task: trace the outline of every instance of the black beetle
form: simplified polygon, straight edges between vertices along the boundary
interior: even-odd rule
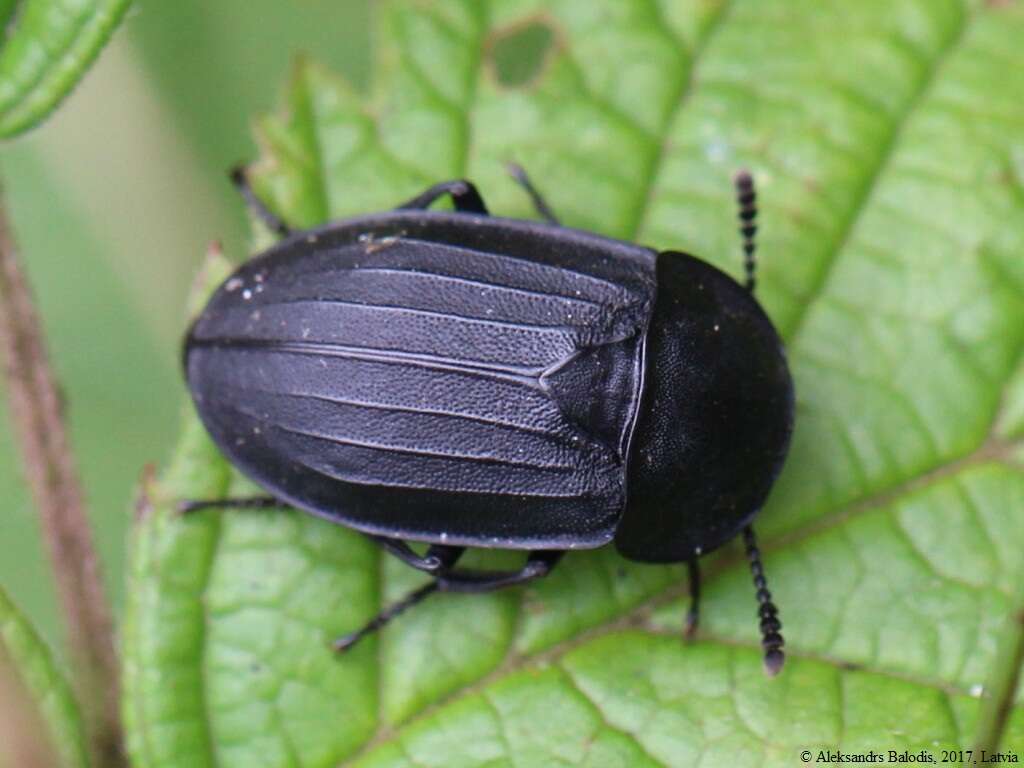
[[[614,543],[625,557],[646,563],[689,563],[691,600],[687,632],[696,628],[699,598],[697,558],[743,532],[758,597],[766,670],[773,675],[783,664],[781,628],[750,525],[783,465],[793,425],[793,387],[779,336],[752,294],[754,279],[755,190],[749,173],[736,176],[747,285],[685,253],[662,252],[561,226],[520,167],[512,173],[529,194],[545,223],[490,217],[474,185],[464,180],[439,183],[393,211],[348,219],[294,234],[256,198],[240,170],[233,177],[251,207],[285,239],[236,270],[218,289],[188,332],[183,354],[187,382],[203,423],[230,461],[272,495],[262,498],[186,502],[182,508],[276,506],[284,503],[361,531],[403,561],[435,578],[335,644],[342,651],[433,591],[481,592],[523,583],[548,574],[567,550]],[[454,567],[467,546],[530,550],[520,571],[483,573]],[[426,210],[445,194],[454,202],[454,213]],[[408,547],[407,540],[429,543],[424,556]]]

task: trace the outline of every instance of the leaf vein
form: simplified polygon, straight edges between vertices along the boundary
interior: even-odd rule
[[[851,210],[840,228],[834,243],[808,293],[806,301],[798,306],[787,336],[792,344],[803,334],[813,306],[821,297],[840,255],[851,240],[858,222],[874,196],[879,183],[893,159],[906,126],[922,104],[938,79],[938,74],[966,37],[966,33],[972,22],[980,12],[968,13],[932,61],[927,73],[921,78],[917,88],[897,115],[876,159],[869,171]]]
[[[634,733],[612,723],[599,702],[592,698],[568,667],[564,663],[564,658],[560,658],[556,666],[563,674],[563,678],[580,699],[596,712],[601,721],[608,730],[620,734],[629,740],[644,755],[653,762],[660,765],[664,763],[652,755]]]
[[[642,175],[644,179],[640,193],[640,202],[631,225],[627,230],[630,234],[627,239],[635,241],[644,228],[645,221],[652,204],[661,166],[669,148],[669,135],[677,116],[689,101],[694,89],[696,64],[732,8],[732,0],[726,0],[703,29],[701,35],[694,44],[691,50],[682,52],[688,56],[688,69],[685,77],[680,78],[673,104],[662,124],[658,144]],[[677,39],[669,27],[664,26],[671,38]]]

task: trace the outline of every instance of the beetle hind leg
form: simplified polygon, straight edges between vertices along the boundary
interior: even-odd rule
[[[449,592],[482,593],[523,584],[548,575],[564,555],[564,551],[550,550],[538,550],[530,553],[526,564],[518,571],[442,570],[433,581],[409,593],[400,600],[390,605],[359,629],[337,639],[332,647],[339,652],[346,652],[365,637],[379,630],[399,615],[434,593],[440,591]]]
[[[334,650],[340,653],[348,651],[364,637],[377,631],[399,615],[420,602],[430,595],[438,590],[438,581],[434,580],[409,593],[403,598],[384,609],[360,629],[338,638],[333,644]]]
[[[538,550],[530,552],[526,564],[518,571],[500,571],[496,572],[465,570],[453,570],[438,576],[439,589],[443,591],[469,593],[483,593],[523,584],[548,575],[566,553],[561,550]]]

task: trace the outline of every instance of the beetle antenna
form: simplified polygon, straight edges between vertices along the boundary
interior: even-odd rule
[[[387,607],[360,629],[339,638],[333,644],[334,649],[339,653],[348,651],[364,637],[377,631],[406,610],[420,602],[431,594],[438,590],[439,584],[434,580],[408,594],[400,600]]]
[[[749,171],[741,170],[734,176],[734,182],[738,207],[739,231],[742,236],[742,246],[744,254],[744,266],[746,274],[745,287],[753,293],[756,285],[756,244],[755,237],[757,230],[757,215],[756,192],[753,177]]]
[[[764,652],[764,665],[766,673],[770,676],[775,676],[783,667],[785,656],[783,651],[784,639],[780,632],[782,625],[778,617],[778,610],[774,603],[765,578],[760,552],[752,526],[748,525],[743,530],[744,542],[759,605],[758,611]]]

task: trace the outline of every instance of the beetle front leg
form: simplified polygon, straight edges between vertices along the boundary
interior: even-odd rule
[[[453,570],[438,577],[439,590],[443,591],[469,593],[482,593],[523,584],[548,575],[555,567],[565,554],[564,550],[537,550],[529,553],[527,562],[520,571],[497,572],[462,570]]]
[[[698,561],[696,557],[687,560],[690,598],[690,605],[686,616],[684,633],[687,640],[692,640],[695,636],[698,628],[700,611],[701,579]]]
[[[489,213],[480,194],[475,186],[471,182],[464,180],[453,180],[435,184],[420,194],[398,207],[397,210],[425,210],[436,201],[446,195],[450,195],[457,211],[482,214]]]
[[[519,571],[499,572],[473,571],[466,570],[442,572],[436,579],[409,593],[405,597],[389,606],[359,629],[337,639],[333,646],[337,652],[347,652],[363,638],[379,630],[399,615],[437,591],[480,593],[523,584],[548,575],[565,553],[559,550],[539,550],[530,553],[526,564]]]

